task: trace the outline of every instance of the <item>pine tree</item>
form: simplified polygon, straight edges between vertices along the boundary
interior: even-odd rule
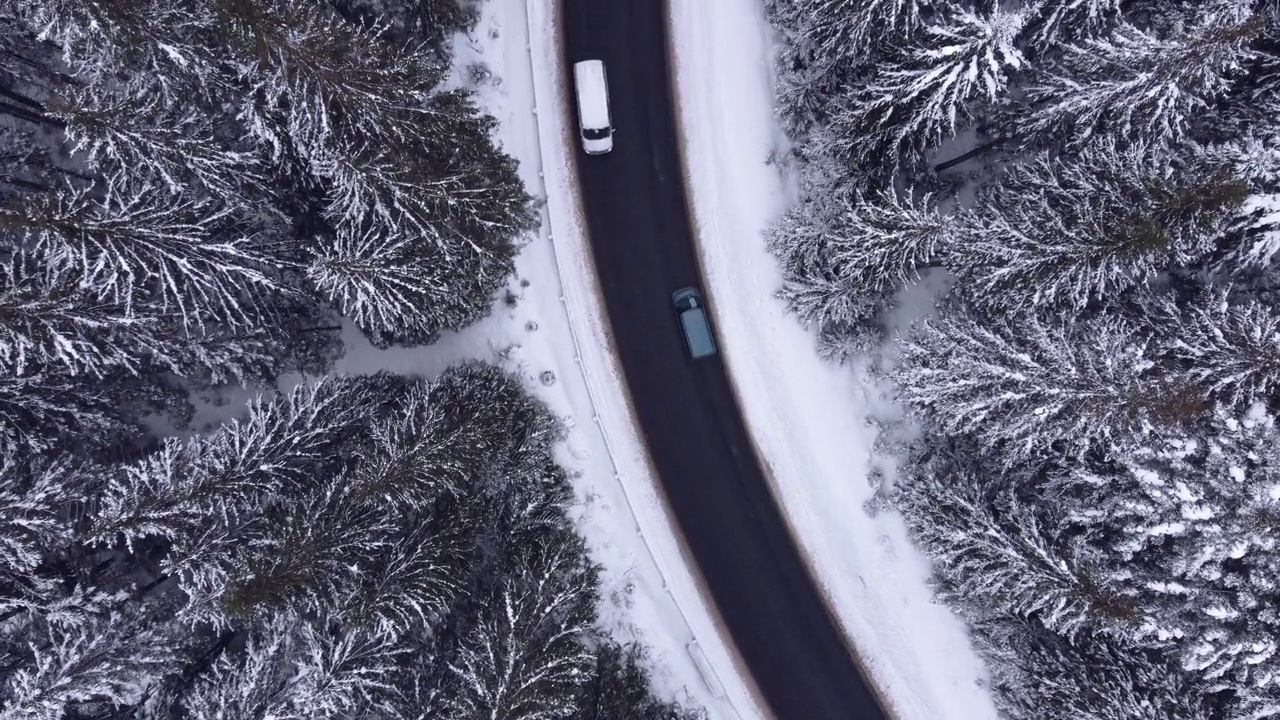
[[[832,216],[819,218],[810,208],[802,207],[787,216],[781,225],[773,230],[774,236],[771,240],[777,254],[785,255],[789,247],[808,242],[820,243],[822,255],[812,261],[838,270],[852,288],[879,290],[894,289],[919,279],[920,270],[940,264],[940,256],[952,230],[951,219],[938,210],[936,197],[928,192],[915,199],[909,191],[888,190],[869,195],[857,194],[833,201]]]
[[[11,619],[21,614],[62,628],[86,622],[106,599],[102,593],[83,584],[67,583],[68,576],[48,562],[49,558],[75,556],[78,542],[70,517],[93,485],[95,474],[91,468],[71,457],[47,458],[27,455],[11,447],[0,454],[0,619]]]
[[[1123,22],[1109,35],[1062,47],[1062,58],[1037,73],[1024,90],[1025,98],[1011,109],[1007,122],[1008,133],[1027,142],[1081,145],[1103,131],[1117,140],[1172,146],[1184,138],[1195,115],[1206,110],[1227,91],[1232,80],[1253,56],[1252,42],[1262,28],[1241,0],[1213,0],[1178,18],[1169,18],[1167,32]]]
[[[388,542],[387,536],[395,527],[384,509],[360,496],[360,487],[353,487],[350,476],[339,476],[295,500],[285,508],[256,522],[269,527],[245,534],[241,528],[230,528],[226,536],[238,545],[228,551],[208,553],[203,546],[181,558],[190,571],[182,574],[180,585],[190,599],[186,616],[220,622],[224,613],[247,618],[283,608],[312,614],[337,603],[344,587],[354,582],[366,569],[375,565]]]
[[[943,598],[963,608],[999,608],[1001,612],[1040,624],[1055,633],[1067,636],[1126,627],[1140,620],[1138,609],[1112,586],[1087,547],[1059,519],[1038,516],[1013,490],[990,478],[1000,472],[939,451],[928,460],[911,463],[907,481],[898,486],[897,501],[915,538],[932,560]]]
[[[261,198],[263,190],[258,185],[264,180],[258,158],[245,150],[231,146],[215,133],[213,110],[187,98],[166,103],[166,95],[156,82],[136,82],[112,93],[95,86],[77,88],[58,97],[51,105],[50,115],[66,124],[66,139],[72,151],[81,154],[87,164],[107,176],[122,172],[150,176],[172,195],[206,192],[225,202],[240,200],[251,193]]]
[[[301,387],[275,401],[260,398],[250,404],[246,419],[230,424],[208,437],[195,437],[184,443],[169,439],[158,453],[139,463],[122,467],[110,477],[92,522],[90,539],[107,547],[122,543],[127,547],[148,538],[163,538],[174,542],[193,541],[211,520],[222,518],[225,522],[251,511],[258,504],[285,492],[307,487],[341,461],[343,447],[358,440],[370,397],[378,389],[377,381],[343,378]]]
[[[612,720],[698,720],[706,717],[705,713],[684,708],[674,703],[665,703],[654,698],[650,683],[643,666],[647,658],[644,649],[635,645],[620,646],[610,641],[603,641],[594,653],[595,661],[593,677],[582,684],[581,694],[574,703],[576,711],[567,717],[571,720],[601,720],[606,717]]]
[[[1104,480],[1108,487],[1102,502],[1094,503],[1083,516],[1094,525],[1112,566],[1110,574],[1143,609],[1147,618],[1137,632],[1148,641],[1173,648],[1185,669],[1199,678],[1211,692],[1233,692],[1231,717],[1261,717],[1279,710],[1280,644],[1275,640],[1280,623],[1277,611],[1280,539],[1276,493],[1280,454],[1274,420],[1257,408],[1241,419],[1218,413],[1209,432],[1163,433],[1145,445],[1133,444],[1117,454],[1118,474]],[[1089,485],[1098,481],[1086,474],[1077,481]]]
[[[443,306],[454,304],[457,291],[446,274],[453,269],[440,258],[438,251],[418,238],[384,235],[377,228],[364,233],[352,234],[342,232],[318,252],[308,269],[308,277],[315,285],[319,294],[329,299],[341,313],[352,318],[378,348],[397,344],[418,345],[433,342],[445,325],[439,321]],[[455,327],[462,328],[469,317]]]
[[[150,687],[171,671],[181,644],[173,628],[135,610],[112,613],[98,617],[95,622],[65,626],[40,622],[34,623],[28,639],[31,661],[13,672],[0,692],[3,703],[0,718],[7,720],[60,720],[76,705],[87,703],[132,704],[140,701]]]
[[[893,273],[909,276],[915,273],[921,255],[932,251],[935,238],[930,224],[937,220],[925,211],[908,218],[896,217],[891,205],[864,205],[853,199],[818,209],[811,202],[789,211],[781,223],[770,231],[769,248],[783,266],[784,285],[778,294],[803,323],[817,329],[823,352],[838,357],[844,352],[864,350],[879,343],[882,333],[877,314],[891,300]],[[886,195],[879,199],[894,203],[903,202],[900,195]],[[894,240],[901,240],[905,245],[894,247]],[[845,262],[832,262],[839,255]]]
[[[578,687],[585,681],[592,658],[584,643],[594,621],[595,571],[585,564],[580,546],[568,543],[547,550],[532,550],[525,565],[497,587],[492,598],[482,604],[474,629],[448,665],[457,681],[445,703],[444,718],[462,720],[477,717],[490,717],[505,720],[541,720],[569,716]]]
[[[1201,686],[1160,653],[1102,635],[1068,637],[1052,633],[1036,622],[995,614],[976,625],[977,646],[994,670],[993,691],[1002,715],[1013,720],[1208,720],[1214,717],[1214,705]]]
[[[0,448],[38,454],[56,448],[64,451],[74,444],[79,450],[125,445],[141,436],[140,428],[130,417],[119,393],[121,378],[115,376],[87,381],[50,373],[35,373],[22,376],[0,376]]]
[[[382,708],[382,697],[387,691],[386,680],[391,674],[397,653],[390,637],[332,627],[324,619],[308,620],[289,613],[276,613],[253,629],[242,653],[221,655],[214,667],[180,702],[185,714],[196,720],[266,720],[273,717],[288,720],[312,720],[369,715]]]
[[[0,362],[5,374],[21,376],[35,370],[50,369],[72,374],[103,375],[109,368],[122,367],[136,372],[145,352],[156,350],[161,343],[155,332],[159,318],[130,314],[124,306],[101,300],[86,292],[80,283],[66,277],[48,277],[27,258],[15,257],[0,266]]]
[[[1177,371],[1193,378],[1209,393],[1236,407],[1245,407],[1258,400],[1276,397],[1280,384],[1276,371],[1280,366],[1280,322],[1273,307],[1255,299],[1221,290],[1211,290],[1180,305],[1167,296],[1155,300],[1149,307],[1149,320],[1162,348],[1161,354]]]
[[[252,305],[262,291],[277,287],[264,271],[267,262],[253,228],[233,216],[227,208],[214,206],[209,201],[185,196],[175,200],[159,188],[123,174],[108,178],[105,185],[89,189],[68,188],[51,195],[32,195],[21,206],[0,209],[0,229],[14,233],[31,246],[33,255],[54,274],[71,274],[98,296],[129,308],[142,297],[154,309],[194,317],[207,313],[233,322],[257,314]]]
[[[780,43],[777,70],[779,80],[778,93],[784,124],[796,140],[827,120],[842,96],[866,77],[884,49],[913,35],[929,12],[940,3],[929,0],[774,0],[766,3],[766,8],[785,42]]]
[[[424,522],[417,527],[401,531],[400,535],[392,537],[352,580],[356,587],[338,600],[342,617],[353,625],[371,625],[377,632],[391,634],[408,632],[411,628],[437,625],[463,591],[461,568],[464,564],[466,534],[459,532],[451,533],[434,523]]]
[[[903,345],[903,363],[895,374],[903,401],[926,413],[942,432],[972,435],[986,451],[999,450],[1007,463],[1051,448],[1076,456],[1094,444],[1143,432],[1149,427],[1175,426],[1205,417],[1208,407],[1204,395],[1185,377],[1154,374],[1145,340],[1131,327],[1110,317],[1087,323],[1058,323],[1031,316],[1014,319],[980,318],[972,313],[954,312],[938,320],[926,322]]]
[[[981,15],[952,2],[938,20],[924,27],[921,37],[888,62],[880,63],[872,80],[858,90],[835,123],[840,126],[846,148],[837,147],[838,156],[870,165],[887,162],[894,167],[913,165],[927,148],[956,133],[979,100],[994,102],[1004,94],[1009,73],[1020,68],[1024,61],[1016,40],[1027,20],[1026,12],[993,10],[990,15]]]
[[[1121,0],[1034,0],[1027,5],[1030,11],[1027,36],[1034,45],[1047,49],[1057,43],[1077,41],[1082,38],[1099,34],[1114,23],[1120,15],[1123,4]]]
[[[1075,312],[1146,281],[1162,271],[1187,266],[1206,256],[1236,219],[1249,186],[1228,167],[1214,164],[1177,167],[1160,155],[1152,156],[1142,149],[1122,149],[1103,141],[1068,163],[1045,156],[1012,168],[1000,182],[980,196],[975,210],[959,212],[949,263],[960,275],[960,287],[974,291],[966,295],[988,306],[1064,307]]]

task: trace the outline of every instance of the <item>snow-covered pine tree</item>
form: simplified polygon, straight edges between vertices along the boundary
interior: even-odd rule
[[[938,432],[972,435],[984,450],[998,453],[1006,464],[1048,450],[1076,457],[1094,445],[1143,433],[1147,428],[1188,424],[1206,417],[1210,407],[1202,391],[1185,378],[1155,372],[1145,338],[1127,323],[1107,316],[1090,322],[1047,320],[1037,316],[988,318],[955,308],[938,319],[925,322],[903,344],[903,360],[895,374],[901,398],[933,421]]]
[[[396,149],[375,136],[357,141],[335,140],[313,164],[312,171],[329,187],[324,215],[335,229],[321,243],[306,271],[320,294],[354,320],[376,344],[427,344],[442,330],[457,330],[476,321],[490,312],[492,296],[514,269],[514,237],[536,226],[529,196],[525,193],[510,159],[485,150],[492,119],[480,116],[473,102],[463,93],[435,95],[431,101],[439,136],[422,139],[431,145]]]
[[[72,374],[102,375],[108,368],[119,367],[135,370],[146,352],[155,350],[159,342],[154,333],[159,318],[133,315],[122,306],[103,301],[88,293],[79,283],[68,277],[49,277],[25,257],[12,257],[0,266],[0,367],[5,375],[24,375],[39,369],[50,369]]]
[[[921,270],[942,265],[943,247],[953,231],[951,218],[939,211],[937,198],[929,192],[916,196],[909,190],[885,190],[867,195],[857,193],[834,201],[832,216],[819,222],[813,213],[806,213],[804,207],[784,218],[783,223],[772,231],[774,248],[784,249],[792,242],[804,242],[803,238],[818,236],[824,240],[824,257],[815,259],[837,269],[852,287],[877,290],[896,289],[919,279]]]
[[[89,540],[109,548],[121,544],[128,548],[148,537],[199,546],[198,539],[211,523],[228,522],[253,511],[274,496],[311,487],[316,479],[342,468],[344,448],[359,442],[368,419],[369,404],[379,391],[389,389],[383,379],[337,378],[298,388],[274,401],[260,398],[250,403],[246,418],[227,425],[209,436],[196,436],[185,442],[170,438],[156,454],[138,463],[123,466],[110,475],[90,524]]]
[[[236,58],[250,63],[240,68],[241,78],[256,87],[258,92],[240,99],[240,114],[257,140],[269,149],[292,143],[307,156],[316,156],[342,132],[373,138],[398,146],[435,128],[427,102],[448,69],[437,54],[418,41],[392,47],[381,41],[381,27],[364,28],[346,21],[329,5],[293,0],[254,0],[248,3],[218,0],[207,5],[211,21]]]
[[[1280,615],[1276,609],[1280,600],[1280,492],[1280,437],[1273,419],[1259,406],[1240,417],[1219,411],[1208,428],[1154,435],[1145,443],[1131,441],[1113,453],[1118,472],[1100,479],[1091,473],[1077,473],[1076,481],[1088,487],[1104,484],[1106,491],[1092,495],[1099,500],[1075,511],[1080,523],[1090,528],[1106,558],[1113,583],[1142,608],[1145,619],[1133,633],[1147,643],[1171,648],[1186,671],[1200,679],[1207,691],[1227,697],[1228,718],[1260,718],[1280,711]]]
[[[993,673],[992,690],[1002,716],[1012,720],[1211,720],[1216,715],[1203,687],[1161,653],[1104,635],[1080,635],[1069,637],[1053,633],[1036,622],[995,612],[974,624],[974,635],[979,652],[986,658]]]
[[[871,168],[882,167],[894,169],[919,165],[926,150],[952,135],[970,119],[970,112],[980,103],[993,103],[1004,96],[1010,72],[1021,69],[1024,61],[1016,41],[1028,18],[1026,10],[1005,11],[996,6],[988,14],[979,13],[957,3],[948,3],[910,44],[877,65],[876,72],[868,82],[857,88],[833,119],[841,138],[834,147],[837,157]]]
[[[148,615],[145,607],[124,607],[95,617],[93,621],[66,625],[37,620],[32,622],[24,639],[30,652],[29,660],[9,674],[0,690],[0,720],[57,720],[76,713],[75,707],[96,704],[127,705],[139,702],[151,687],[172,671],[180,656],[183,634],[174,624]]]
[[[1102,140],[1068,161],[1045,155],[1017,165],[981,194],[974,209],[957,212],[947,263],[960,275],[958,285],[972,301],[995,308],[1064,308],[1075,312],[1148,280],[1161,271],[1187,266],[1209,254],[1226,231],[1236,223],[1250,186],[1229,166],[1219,163],[1177,163],[1165,155],[1139,147],[1122,148]]]
[[[773,22],[783,37],[777,62],[778,94],[783,122],[796,140],[816,123],[827,120],[833,103],[867,77],[881,52],[912,35],[929,12],[940,3],[933,0],[770,0],[766,6]]]
[[[1025,35],[1029,45],[1037,55],[1058,43],[1073,43],[1085,38],[1103,33],[1119,19],[1124,4],[1122,0],[1030,0],[1025,4],[1030,14]]]
[[[346,588],[358,580],[364,570],[377,564],[396,526],[395,518],[365,496],[350,475],[339,475],[272,509],[239,519],[241,527],[219,528],[218,544],[232,547],[208,547],[208,543],[178,543],[173,559],[182,569],[179,584],[189,600],[183,617],[217,625],[230,624],[234,618],[251,618],[278,611],[314,614],[338,603]],[[257,525],[256,531],[244,532],[244,525]]]
[[[385,24],[388,28],[393,40],[401,41],[409,39],[435,46],[454,33],[472,30],[479,17],[479,8],[446,0],[335,0],[334,5],[344,17],[351,21],[366,25]]]
[[[92,86],[74,88],[49,100],[49,115],[65,124],[65,137],[71,151],[80,155],[89,168],[109,177],[124,172],[151,178],[172,195],[209,193],[224,202],[248,204],[253,197],[263,198],[261,160],[246,148],[238,148],[216,133],[213,125],[218,113],[194,97],[168,98],[157,82],[141,78],[130,83],[107,88]]]
[[[450,275],[455,269],[434,244],[418,236],[390,235],[384,227],[372,227],[364,232],[339,228],[338,235],[320,247],[307,269],[308,278],[314,284],[319,295],[329,300],[342,314],[351,318],[376,346],[385,348],[396,344],[419,345],[432,343],[443,329],[459,329],[474,320],[471,299],[459,292]],[[462,318],[449,312],[450,306],[462,310]]]
[[[890,190],[804,202],[788,211],[781,221],[769,230],[767,244],[784,268],[784,287],[780,294],[801,321],[818,329],[822,353],[837,358],[876,346],[882,338],[877,317],[901,286],[918,279],[920,271],[941,264],[941,247],[952,229],[950,219],[938,211],[935,198],[927,193],[914,198],[910,191]]]
[[[351,578],[352,588],[342,588],[343,595],[338,598],[339,611],[345,622],[353,626],[372,626],[376,632],[394,634],[409,632],[412,628],[437,626],[463,591],[463,574],[469,554],[466,542],[475,536],[453,528],[450,521],[460,518],[431,518],[388,538],[380,551]]]
[[[962,445],[960,453],[944,448],[908,465],[906,478],[895,485],[897,502],[916,541],[933,561],[941,596],[966,615],[979,617],[994,610],[1037,623],[1065,637],[1124,628],[1139,621],[1138,607],[1113,587],[1081,538],[1073,537],[1064,523],[1028,506],[997,468],[979,466],[971,447]]]
[[[272,614],[252,628],[242,652],[221,654],[213,668],[178,702],[185,716],[197,720],[322,720],[350,717],[376,716],[385,706],[389,679],[398,653],[393,637],[360,630],[346,630],[324,617],[311,619],[287,612]]]
[[[442,717],[448,720],[469,720],[480,716],[512,720],[552,720],[570,715],[580,686],[587,680],[593,657],[584,643],[595,621],[596,570],[587,563],[581,540],[565,538],[544,548],[530,547],[518,568],[495,588],[493,595],[478,606],[479,614],[462,644],[448,662],[455,680],[446,691]]]
[[[18,15],[30,33],[46,32],[74,68],[84,64],[82,84],[60,89],[48,102],[54,122],[67,124],[68,148],[80,150],[107,182],[100,188],[51,193],[63,207],[49,218],[95,242],[71,244],[86,259],[79,269],[124,303],[118,284],[158,289],[155,304],[246,326],[262,325],[281,290],[300,284],[278,271],[321,264],[310,251],[313,238],[347,237],[338,250],[369,234],[392,246],[413,237],[418,248],[399,257],[418,263],[407,270],[432,279],[416,289],[438,288],[393,324],[364,327],[373,336],[392,342],[428,343],[440,329],[458,329],[486,314],[493,294],[513,269],[516,236],[536,226],[536,216],[511,159],[492,146],[493,119],[481,114],[466,91],[437,91],[448,70],[447,54],[418,40],[389,43],[380,25],[366,26],[343,17],[329,5],[291,0],[198,3],[182,2],[146,16],[151,4],[112,9],[87,0],[58,0],[47,5],[27,3]],[[398,292],[396,272],[343,275],[331,271],[319,296],[370,319],[376,315],[357,303],[360,284],[372,282],[388,298]],[[164,242],[136,228],[137,257],[123,258],[125,249],[98,241],[103,224],[83,230],[68,216],[120,215],[123,208],[135,224],[158,224]],[[282,237],[282,222],[259,222],[283,213],[305,244]],[[17,227],[38,240],[56,236],[47,222],[42,228]],[[50,261],[76,257],[46,242]],[[175,191],[178,199],[153,212],[149,206]],[[258,191],[259,177],[271,186],[269,194]],[[262,154],[247,153],[244,137]]]
[[[1165,147],[1175,146],[1184,138],[1196,114],[1205,111],[1229,90],[1231,83],[1254,54],[1253,44],[1261,29],[1261,21],[1253,16],[1249,0],[1213,0],[1183,8],[1174,3],[1161,3],[1165,13],[1143,27],[1124,21],[1109,34],[1062,46],[1061,58],[1033,73],[1018,103],[1011,105],[1001,124],[1005,135],[1030,144],[1082,146],[1101,132],[1120,142],[1145,142]]]
[[[147,375],[152,368],[176,374],[195,384],[219,384],[234,380],[244,384],[276,376],[289,351],[266,334],[222,328],[213,317],[188,324],[172,315],[143,314],[94,295],[76,278],[68,273],[50,275],[21,253],[0,264],[0,369],[5,375],[18,377],[40,372],[101,377],[120,371],[135,375]]]
[[[119,391],[124,379],[115,374],[102,378],[86,380],[48,372],[38,372],[20,376],[0,376],[0,448],[38,454],[52,449],[84,451],[122,445],[140,438],[141,430],[123,406]]]
[[[52,275],[68,273],[99,297],[128,307],[141,302],[158,311],[180,313],[182,317],[216,316],[230,322],[247,320],[259,314],[253,303],[277,285],[264,271],[269,264],[252,226],[234,217],[228,209],[194,196],[170,197],[162,187],[122,172],[91,188],[64,188],[54,193],[30,195],[19,206],[0,208],[0,228],[12,234],[16,242],[29,244],[33,258],[49,269]]]
[[[622,646],[608,639],[601,639],[593,654],[595,663],[592,677],[583,683],[572,714],[567,716],[568,720],[597,720],[603,718],[614,720],[708,720],[705,711],[686,708],[677,703],[663,702],[654,698],[651,685],[643,666],[649,659],[643,647],[633,644]]]
[[[1280,321],[1274,308],[1246,294],[1217,289],[1207,291],[1180,303],[1168,296],[1157,297],[1144,306],[1148,313],[1145,318],[1157,338],[1163,362],[1176,372],[1192,377],[1210,394],[1233,407],[1244,408],[1255,402],[1276,398],[1280,387]]]
[[[858,209],[842,216],[838,207],[825,207],[826,203],[807,202],[790,210],[781,222],[771,230],[767,240],[770,250],[783,266],[784,284],[778,294],[803,323],[816,328],[823,353],[831,358],[873,347],[880,342],[882,330],[878,320],[879,311],[891,300],[892,288],[881,286],[872,280],[874,274],[855,266],[836,266],[831,260],[838,252],[852,253],[863,229],[870,233],[878,231],[866,225],[862,207],[849,202],[849,207]],[[894,229],[910,232],[909,228],[899,227]]]
[[[32,456],[10,447],[0,452],[0,621],[9,621],[21,614],[61,628],[85,622],[99,609],[105,598],[98,590],[73,581],[75,573],[65,571],[77,553],[78,538],[70,518],[84,502],[95,477],[93,470],[78,459],[66,456],[56,458]],[[53,557],[63,558],[63,562],[56,564],[48,562]]]

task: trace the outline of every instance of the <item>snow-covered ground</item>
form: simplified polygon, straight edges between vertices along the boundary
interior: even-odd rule
[[[762,232],[781,213],[794,194],[785,172],[766,160],[786,142],[774,118],[769,29],[760,0],[668,0],[684,153],[700,256],[724,355],[749,425],[788,521],[871,680],[890,712],[900,720],[989,720],[997,715],[983,684],[985,671],[969,644],[962,621],[929,598],[927,562],[911,545],[900,517],[891,511],[869,512],[876,489],[868,478],[884,460],[872,453],[876,429],[867,421],[872,412],[892,413],[865,372],[822,362],[815,353],[815,339],[797,325],[774,294],[781,284],[780,272],[765,247]]]
[[[494,360],[516,373],[562,418],[569,431],[559,459],[574,475],[579,498],[576,518],[596,561],[603,566],[603,622],[619,640],[638,640],[650,648],[656,690],[662,696],[707,708],[714,718],[725,720],[765,718],[749,685],[687,565],[673,524],[658,493],[644,447],[636,434],[622,378],[614,357],[577,203],[573,164],[574,138],[566,124],[553,3],[536,0],[491,0],[483,5],[483,18],[471,37],[458,38],[457,82],[477,88],[482,105],[499,120],[498,139],[520,162],[521,174],[531,192],[546,199],[543,226],[523,250],[517,262],[517,276],[486,321],[426,348],[377,351],[354,332],[345,333],[350,346],[337,371],[362,373],[381,370],[432,375],[465,358]]]

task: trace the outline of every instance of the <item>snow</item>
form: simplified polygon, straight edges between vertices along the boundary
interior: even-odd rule
[[[781,285],[780,273],[765,247],[762,232],[782,211],[795,193],[787,175],[765,159],[786,145],[774,116],[768,24],[760,0],[669,0],[675,74],[686,169],[709,304],[719,329],[723,354],[777,498],[822,588],[888,710],[899,720],[993,720],[997,713],[984,686],[986,675],[959,619],[930,598],[927,561],[911,546],[900,515],[877,512],[875,469],[891,475],[893,461],[874,452],[876,432],[869,418],[899,416],[863,368],[830,365],[817,358],[815,337],[798,326],[773,294]]]
[[[480,103],[500,121],[496,133],[504,148],[519,160],[521,175],[533,194],[545,197],[544,224],[517,259],[517,278],[496,301],[493,316],[463,332],[448,334],[432,347],[377,350],[349,326],[344,334],[350,348],[336,371],[362,373],[381,370],[432,375],[465,358],[494,360],[515,373],[562,418],[568,431],[558,459],[572,474],[578,497],[575,520],[587,539],[592,557],[603,566],[602,622],[620,641],[637,640],[649,647],[655,691],[663,697],[705,707],[716,720],[767,718],[686,561],[675,526],[667,512],[635,426],[605,321],[576,197],[573,157],[577,143],[560,63],[554,4],[533,0],[492,0],[482,5],[482,19],[471,36],[457,39],[456,69],[484,63],[493,74],[457,72],[459,84],[477,77]]]

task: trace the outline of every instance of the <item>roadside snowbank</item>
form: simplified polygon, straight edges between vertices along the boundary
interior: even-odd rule
[[[781,274],[765,247],[763,232],[792,199],[783,172],[766,161],[785,142],[774,116],[769,29],[760,0],[670,0],[672,52],[686,173],[704,277],[727,364],[749,426],[788,522],[885,707],[900,720],[988,720],[997,716],[984,685],[985,671],[969,644],[962,622],[930,598],[927,561],[911,545],[897,513],[869,514],[875,490],[869,479],[878,462],[872,451],[876,430],[868,423],[869,409],[885,403],[865,372],[822,362],[815,353],[815,338],[796,324],[773,294],[781,285]]]
[[[474,34],[457,40],[458,82],[475,87],[482,106],[499,120],[497,135],[504,148],[520,161],[520,174],[532,193],[545,199],[543,226],[518,256],[516,279],[496,302],[493,316],[461,333],[449,334],[431,348],[376,350],[353,331],[345,333],[350,348],[337,370],[347,372],[391,371],[432,375],[465,358],[494,360],[516,374],[563,419],[568,431],[559,460],[573,474],[579,500],[575,518],[595,560],[603,566],[602,620],[619,641],[638,640],[650,648],[655,689],[659,695],[706,708],[713,718],[751,720],[768,717],[754,699],[753,690],[686,563],[677,532],[661,498],[643,445],[636,433],[622,376],[616,363],[577,202],[573,132],[565,124],[568,111],[560,62],[554,3],[537,0],[489,0]]]

